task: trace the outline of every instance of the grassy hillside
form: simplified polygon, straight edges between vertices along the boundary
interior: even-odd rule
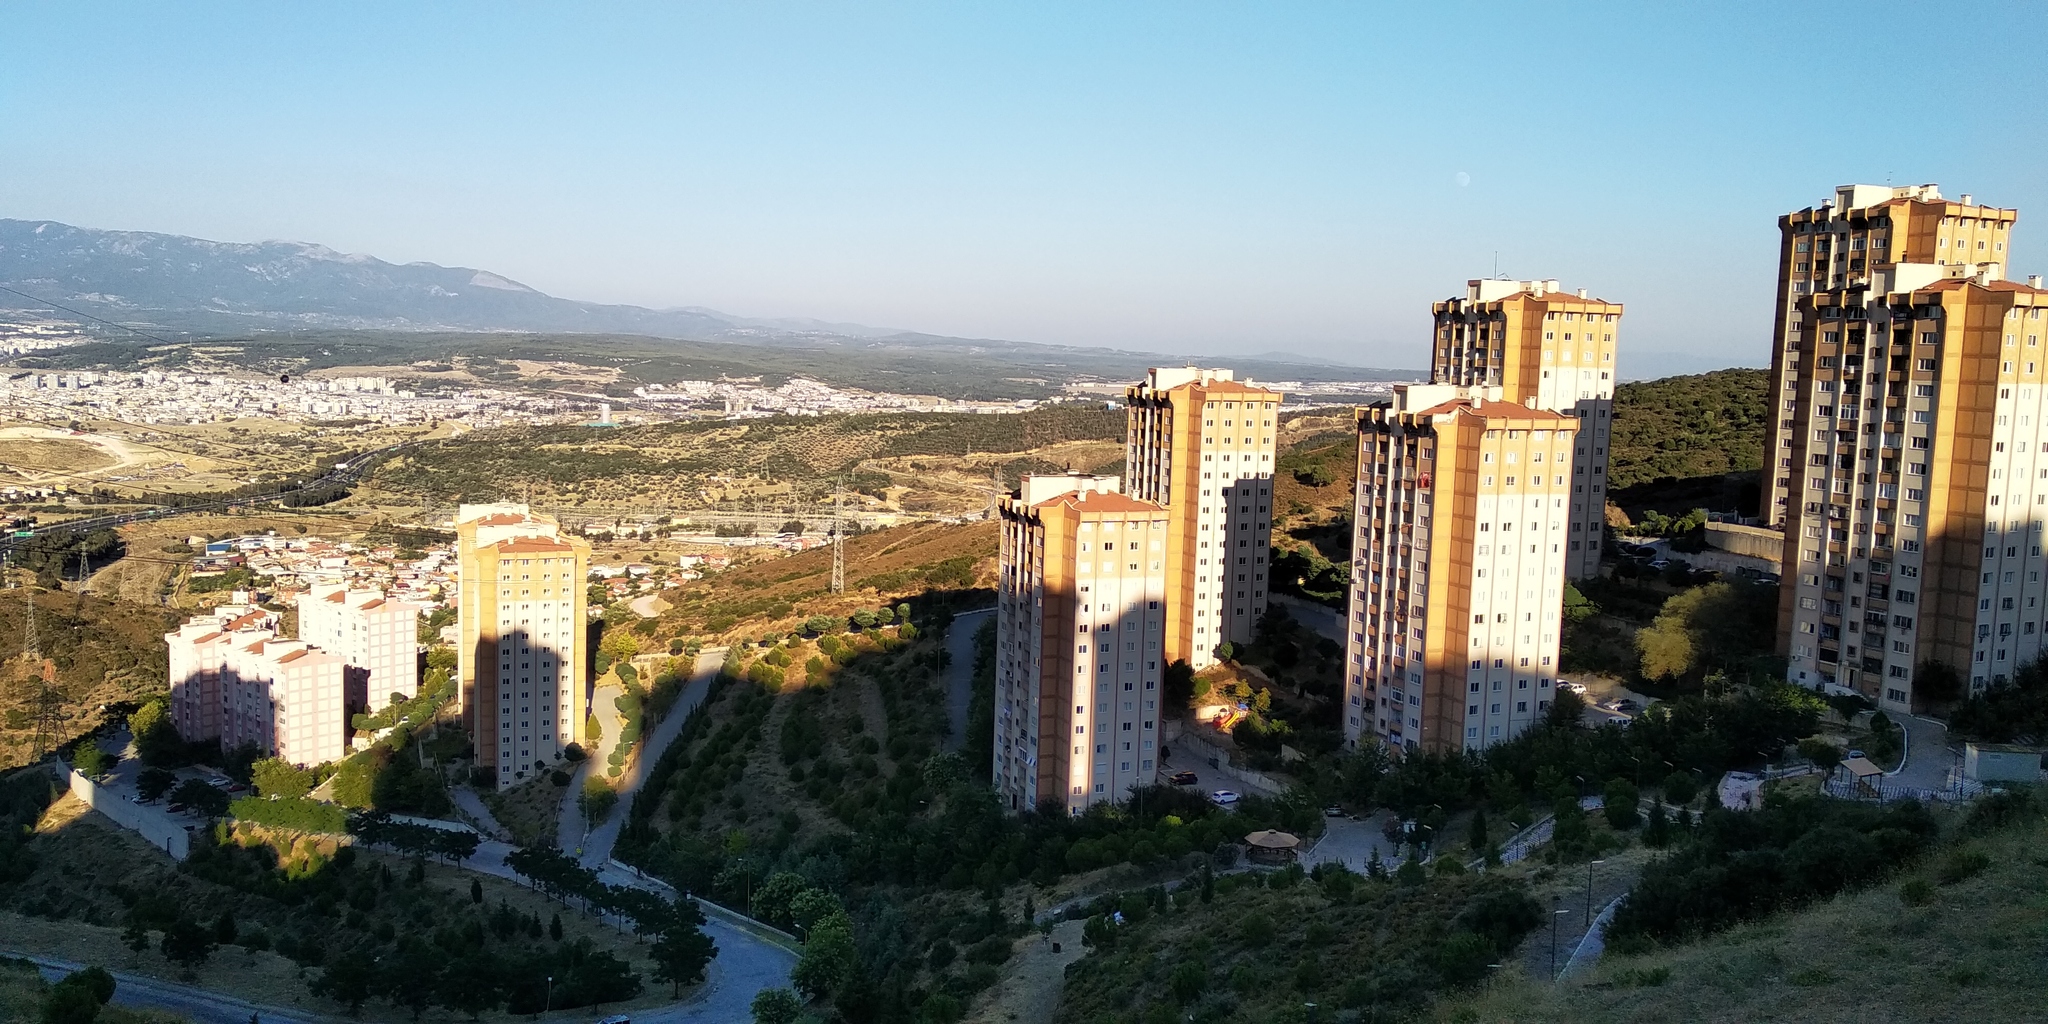
[[[1465,1024],[1553,1022],[1576,1024],[1650,1024],[1654,1022],[1851,1021],[1867,1024],[1958,1021],[2013,1022],[2041,1020],[2041,994],[2048,981],[2041,955],[2048,916],[2047,824],[2037,817],[1983,835],[1954,837],[1946,852],[1921,861],[1883,883],[1691,943],[1632,956],[1611,954],[1585,974],[1553,987],[1517,972],[1477,995],[1439,1008],[1435,1020]]]
[[[1624,488],[1665,477],[1688,478],[1757,470],[1762,464],[1762,449],[1768,428],[1770,393],[1765,370],[1740,368],[1619,385],[1616,390],[1609,473],[1611,487]]]
[[[176,624],[178,616],[153,606],[68,593],[37,590],[35,610],[41,649],[56,664],[56,692],[59,698],[59,743],[98,726],[100,705],[136,701],[165,690],[166,662],[162,635]],[[35,726],[35,699],[40,690],[40,674],[19,655],[26,631],[27,589],[0,590],[0,664],[0,768],[25,763],[30,755]]]
[[[770,506],[813,501],[830,492],[836,477],[857,490],[886,487],[893,481],[879,473],[863,474],[863,461],[917,456],[964,457],[974,453],[1023,453],[1072,442],[1121,440],[1124,428],[1123,413],[1078,405],[1014,415],[930,414],[868,414],[820,417],[781,417],[744,421],[700,421],[606,430],[576,427],[543,427],[485,431],[424,445],[379,467],[371,482],[384,489],[441,500],[528,500],[542,504],[652,503],[668,507],[701,507],[711,477],[754,477],[793,484],[795,489],[764,500]]]

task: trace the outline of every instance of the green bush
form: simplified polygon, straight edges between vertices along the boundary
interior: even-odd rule
[[[303,797],[284,797],[269,799],[259,796],[250,796],[233,800],[228,812],[237,820],[268,827],[300,832],[328,834],[346,834],[346,810],[338,805],[319,802]]]

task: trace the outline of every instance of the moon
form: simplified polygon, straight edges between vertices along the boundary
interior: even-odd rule
[[[1454,176],[1454,180],[1459,187],[1468,187],[1471,182],[1471,178],[1470,174],[1464,171],[1459,171]]]

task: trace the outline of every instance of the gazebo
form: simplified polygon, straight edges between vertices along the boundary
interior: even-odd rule
[[[1285,864],[1296,860],[1300,840],[1298,836],[1275,830],[1262,830],[1250,833],[1245,837],[1249,858],[1253,862],[1267,864]]]
[[[1863,757],[1853,757],[1840,762],[1837,769],[1847,775],[1852,786],[1851,792],[1859,797],[1880,798],[1879,781],[1884,774],[1882,768]]]

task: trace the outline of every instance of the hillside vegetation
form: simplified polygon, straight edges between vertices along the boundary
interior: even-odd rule
[[[1575,1024],[1649,1024],[1667,1022],[1833,1021],[1884,1024],[1916,1022],[2039,1020],[2048,973],[2042,966],[2043,921],[2048,921],[2048,865],[2039,853],[2048,840],[2048,824],[2030,812],[2002,822],[2012,807],[1995,805],[1953,825],[1945,852],[1913,862],[1881,884],[1728,930],[1700,942],[1655,948],[1636,956],[1609,952],[1595,968],[1554,987],[1519,973],[1503,978],[1479,995],[1440,1007],[1433,1019],[1464,1024],[1551,1022]]]
[[[165,690],[166,656],[162,636],[179,621],[175,614],[148,605],[38,589],[35,599],[36,624],[42,651],[55,665],[59,744],[100,725],[100,705],[138,702]],[[36,721],[35,704],[40,688],[40,672],[19,655],[26,633],[27,589],[0,590],[0,688],[0,769],[26,763],[31,753]]]
[[[772,505],[815,500],[830,493],[836,479],[843,479],[849,489],[876,489],[891,484],[885,475],[862,472],[865,460],[919,456],[963,457],[973,453],[1018,453],[1078,441],[1111,441],[1123,438],[1123,413],[1094,407],[1053,407],[1017,415],[929,414],[865,414],[825,417],[780,417],[742,421],[691,421],[630,428],[536,427],[486,431],[425,444],[380,467],[371,482],[385,489],[438,500],[485,501],[509,499],[598,505],[633,502],[683,508],[698,505],[712,477],[755,478],[792,483],[796,490],[767,502]]]
[[[1760,469],[1770,410],[1768,370],[1737,368],[1707,373],[1620,384],[1616,389],[1609,472],[1610,486],[1619,489],[1668,477],[1684,479]]]

